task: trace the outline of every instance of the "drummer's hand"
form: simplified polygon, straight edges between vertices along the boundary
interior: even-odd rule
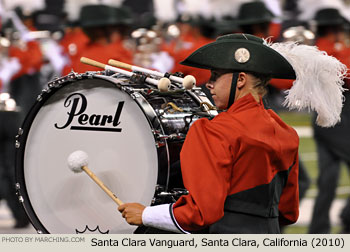
[[[127,222],[132,225],[137,225],[139,226],[143,224],[142,221],[142,214],[145,207],[144,205],[137,203],[126,203],[118,207],[118,210],[122,213],[122,217],[126,219]]]

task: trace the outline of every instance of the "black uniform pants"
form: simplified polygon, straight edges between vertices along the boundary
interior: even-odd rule
[[[20,118],[20,114],[17,112],[0,111],[0,178],[0,197],[6,200],[7,204],[16,220],[17,224],[23,226],[29,223],[28,219],[16,195],[15,182],[15,138],[19,125]]]
[[[318,194],[315,201],[315,205],[314,205],[311,223],[309,229],[309,233],[320,233],[325,234],[330,233],[331,229],[330,217],[329,214],[332,203],[336,195],[336,191],[338,184],[340,169],[341,160],[339,156],[334,153],[323,141],[316,139],[317,148],[318,154],[318,164],[319,172],[317,182],[318,190]],[[348,212],[345,216],[347,216],[350,212]],[[347,164],[348,169],[350,164]]]

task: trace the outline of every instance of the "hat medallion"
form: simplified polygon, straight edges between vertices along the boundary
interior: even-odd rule
[[[236,61],[240,63],[246,63],[250,58],[250,52],[245,48],[240,48],[236,50],[234,56]]]

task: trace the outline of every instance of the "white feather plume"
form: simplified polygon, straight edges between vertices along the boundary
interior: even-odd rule
[[[290,109],[296,109],[300,110],[305,109],[314,110],[318,113],[316,123],[323,127],[329,127],[333,126],[340,121],[340,116],[342,109],[344,99],[343,92],[343,80],[346,76],[347,68],[343,63],[314,46],[300,45],[293,42],[286,42],[282,43],[267,44],[272,48],[285,57],[292,66],[296,74],[296,78],[291,89],[287,91],[286,99],[283,105],[287,106]]]

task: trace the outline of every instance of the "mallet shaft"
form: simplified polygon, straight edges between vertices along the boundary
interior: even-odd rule
[[[133,73],[122,69],[105,64],[102,63],[85,57],[81,57],[80,60],[82,63],[97,67],[107,70],[112,70],[110,71],[115,72],[123,74],[129,77],[130,77],[134,74]],[[156,86],[158,85],[158,80],[148,77],[144,80],[147,82]]]
[[[116,203],[117,203],[119,207],[120,205],[124,204],[110,189],[106,187],[100,179],[86,166],[83,166],[82,169],[93,181],[105,192],[106,192],[109,197]]]
[[[159,77],[165,77],[165,74],[157,71],[155,71],[137,66],[132,65],[122,62],[111,59],[107,62],[112,66],[119,67],[133,71],[140,72],[148,74]],[[184,79],[183,78],[171,75],[169,77],[170,80],[180,83],[183,83]]]

